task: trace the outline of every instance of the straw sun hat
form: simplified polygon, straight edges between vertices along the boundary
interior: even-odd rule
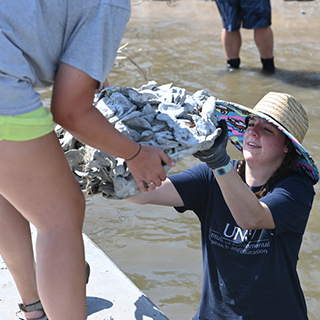
[[[248,108],[237,104],[220,100],[216,101],[216,114],[219,119],[225,119],[227,123],[229,131],[229,138],[231,142],[238,150],[242,151],[243,135],[246,128],[245,119],[249,116],[257,116],[264,119],[273,124],[289,138],[292,142],[298,155],[298,159],[294,163],[293,169],[307,175],[315,185],[319,180],[319,172],[315,163],[307,151],[301,144],[304,138],[308,128],[308,120],[306,112],[303,107],[293,96],[284,93],[270,92],[259,101],[253,109]]]

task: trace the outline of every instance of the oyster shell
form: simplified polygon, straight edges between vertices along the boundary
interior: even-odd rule
[[[137,89],[133,88],[126,88],[108,87],[94,97],[94,105],[108,120],[116,129],[142,145],[151,145],[161,148],[176,162],[198,151],[210,148],[221,131],[217,126],[217,119],[215,115],[216,99],[203,90],[199,90],[191,96],[187,94],[185,89],[172,86],[172,83],[157,87],[156,81],[151,81]],[[92,193],[100,193],[107,198],[122,199],[135,195],[140,191],[133,178],[124,159],[118,158],[85,145],[78,141],[69,133],[57,125],[55,129],[62,147],[66,154],[71,169],[81,187],[86,188]],[[164,166],[166,173],[171,168]]]

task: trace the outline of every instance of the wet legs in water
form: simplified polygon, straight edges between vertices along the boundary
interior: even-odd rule
[[[273,33],[270,27],[254,29],[254,40],[259,51],[262,65],[262,69],[267,72],[274,72],[275,70],[273,54]],[[242,41],[240,30],[229,32],[225,29],[223,29],[221,38],[227,62],[227,66],[230,68],[235,69],[239,68],[240,64],[240,52]]]

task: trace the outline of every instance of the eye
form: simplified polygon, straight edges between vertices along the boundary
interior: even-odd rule
[[[264,130],[270,133],[273,133],[273,131],[267,127],[263,128],[266,129]]]

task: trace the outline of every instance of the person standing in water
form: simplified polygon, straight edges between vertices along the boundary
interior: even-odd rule
[[[319,172],[311,157],[301,144],[308,129],[307,115],[302,105],[292,96],[284,93],[270,92],[261,99],[252,110],[235,104],[217,102],[216,110],[221,119],[219,123],[222,132],[210,149],[198,152],[193,155],[204,163],[168,177],[161,187],[126,199],[137,204],[151,204],[173,206],[178,212],[193,211],[200,219],[203,260],[203,286],[199,308],[193,320],[209,319],[214,320],[234,320],[247,319],[272,320],[295,319],[304,320],[308,319],[305,300],[296,269],[300,248],[315,194],[313,185],[319,181]],[[243,151],[243,160],[231,161],[226,149],[228,136],[235,145]],[[241,122],[246,129],[244,133],[233,124]]]
[[[262,70],[269,73],[273,73],[275,71],[273,51],[273,43],[274,45],[273,33],[271,27],[271,7],[270,0],[215,0],[217,6],[221,16],[223,24],[221,39],[227,62],[227,66],[231,69],[238,69],[240,65],[240,52],[242,41],[240,29],[242,27],[246,29],[253,29],[254,40],[259,52],[262,65]]]

